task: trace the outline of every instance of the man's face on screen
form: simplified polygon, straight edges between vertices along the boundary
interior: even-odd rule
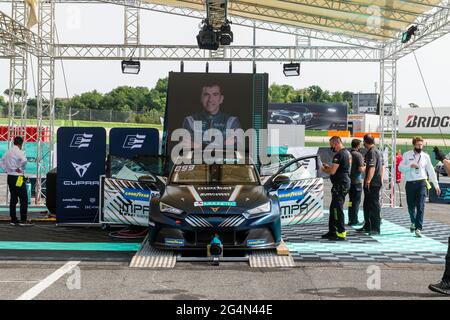
[[[219,86],[214,86],[210,87],[203,87],[202,91],[201,100],[203,107],[205,111],[206,112],[213,115],[218,113],[220,110],[220,105],[223,103],[224,97],[221,93],[220,88]]]

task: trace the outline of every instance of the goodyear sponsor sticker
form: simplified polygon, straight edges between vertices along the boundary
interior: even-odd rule
[[[128,200],[141,201],[150,201],[151,195],[151,191],[147,190],[143,190],[128,188],[126,188],[123,192],[123,197]]]
[[[195,207],[212,206],[229,206],[231,207],[236,206],[236,202],[232,201],[198,201],[194,202],[194,204]]]
[[[261,245],[266,244],[266,240],[264,239],[251,239],[247,241],[247,246],[257,246]]]
[[[302,188],[293,188],[291,189],[282,189],[277,192],[279,200],[281,201],[300,200],[304,198],[304,189]]]
[[[170,246],[184,246],[184,241],[185,240],[181,239],[165,238],[165,245]]]

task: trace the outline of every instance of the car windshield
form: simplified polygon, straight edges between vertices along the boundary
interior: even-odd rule
[[[260,183],[254,166],[246,164],[214,164],[210,165],[204,164],[199,165],[179,165],[175,166],[170,180],[170,184],[201,185],[259,185]]]

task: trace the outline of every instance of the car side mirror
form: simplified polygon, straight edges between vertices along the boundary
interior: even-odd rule
[[[279,174],[281,175],[276,176],[272,181],[272,185],[275,187],[277,187],[281,185],[286,184],[290,182],[290,178],[288,176]]]

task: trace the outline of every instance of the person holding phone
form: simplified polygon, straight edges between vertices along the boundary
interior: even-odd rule
[[[345,218],[343,209],[346,196],[349,192],[351,183],[350,174],[352,162],[352,158],[350,153],[343,144],[341,138],[337,136],[333,136],[329,141],[331,151],[334,152],[332,160],[332,165],[324,164],[322,166],[322,171],[330,175],[330,179],[332,183],[332,190],[331,188],[332,199],[329,210],[329,231],[325,234],[321,236],[324,239],[339,241],[346,241]]]
[[[412,143],[414,148],[403,155],[403,159],[399,165],[399,169],[404,175],[406,182],[406,193],[408,209],[411,222],[410,231],[415,233],[416,237],[422,237],[424,215],[425,201],[427,193],[427,189],[431,188],[428,181],[429,178],[435,188],[437,196],[441,193],[436,174],[429,155],[423,151],[424,143],[424,139],[418,136],[413,138]]]

